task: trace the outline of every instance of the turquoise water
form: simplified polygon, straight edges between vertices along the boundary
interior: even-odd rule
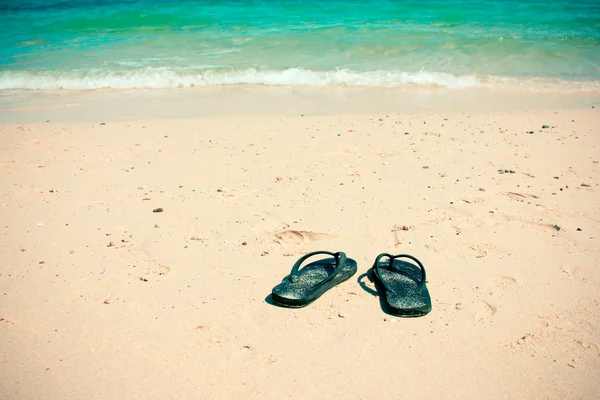
[[[239,0],[235,1],[173,0],[0,0],[0,89],[36,89],[161,88],[227,84],[393,86],[415,85],[457,87],[564,87],[580,90],[600,90],[600,0],[503,0],[475,1],[463,0],[431,1],[377,0],[365,1],[343,0]]]

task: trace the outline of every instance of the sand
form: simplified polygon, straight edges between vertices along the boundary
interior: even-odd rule
[[[107,99],[97,92],[94,98],[4,98],[0,136],[0,351],[0,399],[263,399],[308,398],[379,399],[591,399],[600,391],[600,158],[599,107],[583,102],[554,106],[540,102],[505,103],[502,107],[457,101],[432,109],[390,106],[374,100],[361,112],[339,104],[321,113],[325,103],[271,111],[236,109],[202,96],[183,116],[177,102],[139,99],[130,119],[126,101],[105,109],[89,106]],[[427,270],[433,311],[423,318],[403,319],[386,314],[366,273],[380,252],[409,253],[421,259]],[[268,294],[288,273],[297,258],[313,250],[343,251],[358,262],[358,273],[304,309],[282,309],[268,303]],[[105,94],[123,100],[128,94]]]

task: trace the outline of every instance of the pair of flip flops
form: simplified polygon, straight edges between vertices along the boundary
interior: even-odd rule
[[[340,252],[316,251],[300,258],[294,265],[290,274],[272,290],[272,300],[275,304],[286,307],[295,308],[304,307],[316,300],[328,290],[352,277],[357,271],[357,264],[355,260],[346,257],[346,253]],[[389,313],[397,316],[408,317],[416,317],[425,315],[431,311],[431,300],[426,284],[426,274],[423,264],[413,256],[405,254],[394,255],[383,253],[376,258],[373,266],[370,270],[378,292],[387,307]],[[319,260],[311,263],[300,269],[301,265],[310,257],[323,254],[334,257]],[[408,259],[414,261],[417,265],[401,260]]]

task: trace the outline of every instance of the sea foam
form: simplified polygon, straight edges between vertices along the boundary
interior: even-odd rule
[[[35,71],[31,70],[21,71],[9,70],[0,72],[0,90],[85,90],[108,89],[120,90],[131,89],[161,89],[224,85],[306,86],[320,87],[331,86],[395,88],[400,87],[483,88],[503,88],[507,89],[596,91],[600,90],[600,80],[568,81],[543,77],[532,77],[522,78],[495,76],[456,75],[442,72],[419,71],[415,72],[391,71],[380,70],[361,72],[344,69],[329,71],[315,71],[299,68],[291,68],[283,70],[260,70],[253,68],[242,70],[230,70],[209,68],[193,69],[157,67],[117,70],[89,70]]]
[[[359,72],[344,69],[332,71],[314,71],[298,68],[291,68],[277,71],[273,70],[262,71],[252,68],[236,71],[211,70],[197,71],[175,70],[167,68],[145,68],[139,69],[116,71],[88,70],[56,71],[0,71],[0,90],[39,90],[52,89],[85,90],[102,89],[171,88],[219,85],[318,86],[336,85],[374,87],[398,87],[408,85],[435,86],[453,88],[481,86],[481,84],[475,76],[456,76],[448,73],[430,72],[375,71]]]

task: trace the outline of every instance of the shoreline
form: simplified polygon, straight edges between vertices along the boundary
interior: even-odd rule
[[[148,118],[188,118],[224,115],[323,115],[429,112],[478,112],[584,108],[600,106],[600,92],[540,92],[505,90],[436,88],[432,89],[412,88],[309,87],[287,86],[274,87],[234,85],[187,89],[149,89],[114,91],[20,91],[0,92],[0,123],[42,122],[49,120],[56,122],[90,122],[100,120],[115,121]]]

